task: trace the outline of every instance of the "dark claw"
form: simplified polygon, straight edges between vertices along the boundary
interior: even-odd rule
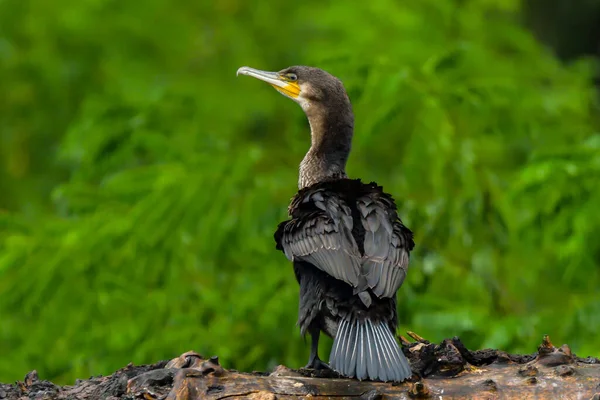
[[[329,365],[318,358],[316,358],[309,363],[303,368],[308,369],[320,370],[327,369],[331,369]]]

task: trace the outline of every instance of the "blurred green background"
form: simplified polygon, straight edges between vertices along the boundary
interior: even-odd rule
[[[35,367],[42,377],[66,384],[90,375],[107,374],[129,362],[146,363],[172,358],[192,348],[205,355],[219,355],[226,368],[265,370],[281,363],[296,368],[306,363],[309,349],[295,327],[298,290],[290,263],[274,247],[272,235],[297,187],[297,167],[309,145],[308,125],[300,108],[263,83],[234,75],[242,64],[275,71],[296,63],[319,66],[340,77],[346,83],[356,114],[356,133],[348,170],[351,176],[376,181],[397,198],[402,218],[415,233],[417,242],[407,280],[399,292],[400,333],[410,329],[435,342],[458,334],[470,348],[495,347],[514,352],[533,352],[544,333],[560,344],[567,341],[579,356],[600,356],[600,119],[594,53],[598,51],[599,1],[437,0],[350,2],[317,1],[275,2],[172,0],[1,0],[0,9],[0,382],[14,381]],[[325,355],[332,341],[321,343]]]

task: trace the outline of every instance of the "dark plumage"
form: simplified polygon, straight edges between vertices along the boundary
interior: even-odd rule
[[[300,165],[299,190],[289,206],[290,219],[281,223],[275,234],[276,245],[293,263],[295,274],[300,286],[299,316],[298,321],[302,334],[310,333],[312,341],[308,368],[328,367],[318,357],[318,342],[321,330],[335,339],[329,360],[331,368],[346,376],[362,379],[389,381],[401,381],[411,376],[410,367],[394,336],[397,326],[396,293],[405,278],[410,252],[414,246],[412,231],[404,226],[398,217],[394,200],[379,185],[346,178],[345,168],[351,145],[353,130],[353,117],[351,105],[341,81],[324,71],[309,67],[293,67],[274,73],[243,67],[237,73],[249,75],[268,82],[283,94],[299,103],[307,115],[311,128],[311,147]]]

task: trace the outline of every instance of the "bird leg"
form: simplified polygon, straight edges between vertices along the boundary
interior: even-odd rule
[[[311,350],[308,364],[304,367],[307,369],[316,369],[314,370],[323,369],[330,369],[329,365],[321,360],[318,355],[318,345],[320,334],[320,328],[310,328],[311,342]]]

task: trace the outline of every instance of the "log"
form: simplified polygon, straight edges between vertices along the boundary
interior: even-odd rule
[[[515,355],[497,350],[469,351],[457,337],[434,344],[409,331],[412,342],[400,336],[404,351],[411,362],[414,373],[410,381],[402,383],[389,383],[361,381],[341,377],[331,370],[293,370],[280,365],[271,373],[247,373],[223,369],[216,357],[206,359],[191,350],[174,359],[149,365],[135,366],[131,364],[109,376],[78,380],[74,385],[61,387],[39,378],[36,371],[29,372],[23,381],[12,385],[0,383],[0,400],[47,399],[104,399],[108,400],[129,399],[161,400],[234,399],[272,400],[285,399],[521,399],[589,399],[600,400],[600,360],[592,357],[580,358],[573,354],[566,344],[557,349],[546,335],[536,353],[528,355]]]

